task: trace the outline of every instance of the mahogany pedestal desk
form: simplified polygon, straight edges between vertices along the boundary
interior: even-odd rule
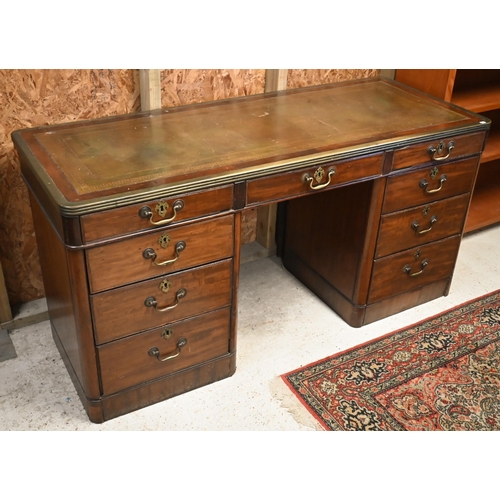
[[[487,119],[386,79],[371,79],[273,93],[122,116],[15,131],[12,136],[20,158],[23,176],[29,189],[53,336],[91,421],[101,422],[232,375],[236,367],[236,335],[241,213],[245,209],[282,201],[285,208],[279,245],[284,266],[340,315],[350,326],[358,327],[448,293],[480,157],[490,123]]]

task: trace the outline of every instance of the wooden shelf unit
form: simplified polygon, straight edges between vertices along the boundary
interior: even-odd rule
[[[492,120],[491,128],[481,160],[481,164],[464,232],[468,233],[500,222],[500,69],[404,69],[396,70],[395,79],[400,82],[477,113],[483,114]]]

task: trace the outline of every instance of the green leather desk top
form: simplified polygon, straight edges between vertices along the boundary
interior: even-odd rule
[[[437,137],[463,130],[486,129],[490,124],[483,117],[435,100],[388,80],[374,79],[321,86],[160,110],[156,111],[18,131],[13,133],[13,139],[21,157],[23,171],[30,170],[29,177],[38,179],[41,185],[67,213],[81,213],[142,200],[146,197],[167,195],[239,181],[328,161],[347,158],[411,144],[428,136]]]

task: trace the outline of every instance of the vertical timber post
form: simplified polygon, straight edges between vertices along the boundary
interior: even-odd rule
[[[161,98],[160,75],[160,71],[152,69],[139,69],[140,88],[141,110],[144,111],[149,111],[161,108]]]

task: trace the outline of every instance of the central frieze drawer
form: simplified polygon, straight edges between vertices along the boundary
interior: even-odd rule
[[[440,164],[436,166],[423,168],[399,175],[393,175],[388,178],[383,209],[383,214],[443,199],[465,193],[470,191],[474,180],[478,159],[476,157],[450,163]]]
[[[89,249],[86,251],[90,285],[93,293],[97,292],[171,272],[188,268],[233,256],[233,216],[229,215],[218,218],[185,226],[176,227],[171,229],[163,229],[141,236]]]
[[[457,234],[461,233],[464,224],[469,198],[469,193],[410,209],[396,212],[381,216],[381,220],[376,254],[376,258],[378,258],[416,246]]]
[[[367,303],[373,303],[389,297],[402,293],[451,276],[454,268],[461,238],[457,235],[446,239],[424,245],[379,259],[374,262],[371,286]]]
[[[97,344],[105,343],[129,335],[230,305],[232,291],[232,258],[218,263],[206,265],[190,270],[166,275],[139,283],[100,293],[91,297],[95,333]]]
[[[380,154],[346,161],[311,167],[284,174],[278,174],[256,180],[247,181],[247,205],[283,199],[313,192],[319,189],[327,189],[341,184],[378,176],[382,175],[382,165],[383,155]]]
[[[103,345],[97,348],[101,372],[103,394],[108,395],[144,382],[158,378],[200,363],[205,362],[228,353],[230,321],[230,312],[229,307],[216,311],[135,335]]]

